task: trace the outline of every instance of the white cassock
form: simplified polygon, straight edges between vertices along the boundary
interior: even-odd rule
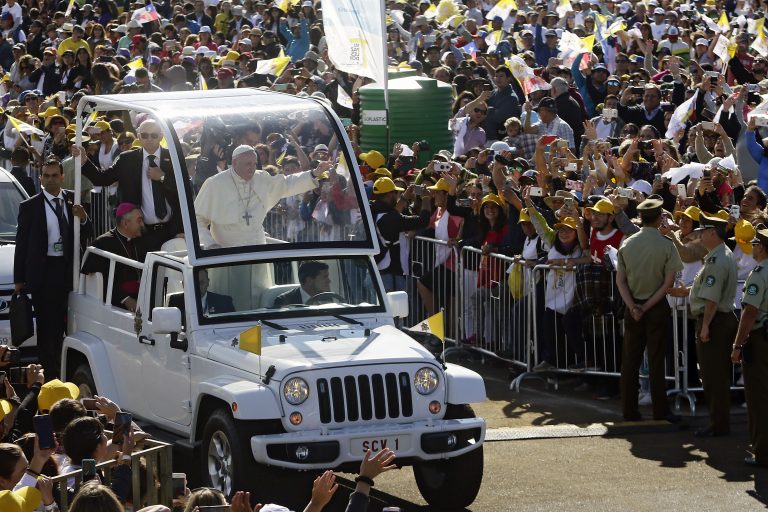
[[[272,175],[262,170],[257,170],[251,179],[247,181],[242,178],[231,168],[205,180],[194,202],[197,226],[201,244],[206,248],[213,244],[218,244],[223,247],[266,244],[264,221],[268,212],[277,205],[280,199],[304,193],[317,187],[317,181],[313,178],[311,170],[291,175]]]

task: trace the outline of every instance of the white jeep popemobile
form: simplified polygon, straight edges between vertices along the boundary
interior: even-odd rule
[[[321,101],[251,89],[84,97],[78,106],[78,134],[90,111],[124,111],[138,122],[145,116],[158,121],[173,163],[185,234],[139,262],[91,248],[78,258],[104,257],[111,261],[109,274],[82,275],[70,298],[69,332],[64,343],[62,366],[66,378],[77,383],[85,395],[96,393],[112,398],[141,421],[173,435],[193,453],[205,484],[229,493],[259,486],[266,495],[285,475],[328,469],[356,469],[367,450],[394,449],[398,464],[411,466],[424,500],[440,509],[462,508],[473,502],[482,483],[485,424],[467,404],[486,400],[483,378],[460,366],[443,363],[394,324],[409,313],[405,292],[385,293],[374,259],[379,247],[362,182],[344,128],[329,106]],[[270,145],[256,146],[261,159],[290,163],[308,169],[316,166],[294,149],[289,133],[309,152],[322,143],[340,156],[328,178],[309,194],[285,198],[269,210],[264,222],[267,244],[205,248],[196,221],[191,163],[198,152],[195,173],[207,172],[205,157],[243,143],[254,144],[254,133]],[[133,267],[141,279],[136,313],[111,305],[115,264]],[[300,285],[299,274],[319,261],[325,281],[316,285],[311,297]],[[261,324],[261,352],[240,348],[241,333]],[[229,197],[234,209],[239,198]]]

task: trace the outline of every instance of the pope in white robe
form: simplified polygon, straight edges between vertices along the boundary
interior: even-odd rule
[[[256,245],[266,243],[264,221],[268,212],[277,205],[280,199],[302,194],[319,186],[314,173],[322,174],[323,170],[317,169],[290,175],[271,175],[265,171],[255,169],[258,165],[258,157],[252,146],[240,145],[233,152],[232,167],[206,180],[195,199],[194,205],[200,241],[204,248]]]

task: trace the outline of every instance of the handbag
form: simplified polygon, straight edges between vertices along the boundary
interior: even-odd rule
[[[9,314],[11,329],[11,342],[14,347],[18,347],[25,341],[34,335],[34,317],[31,299],[25,294],[19,294],[11,297]]]

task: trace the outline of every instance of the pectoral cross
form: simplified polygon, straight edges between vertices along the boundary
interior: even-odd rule
[[[253,217],[247,210],[244,215],[241,217],[246,221],[246,225],[249,226],[250,224],[250,219]]]

